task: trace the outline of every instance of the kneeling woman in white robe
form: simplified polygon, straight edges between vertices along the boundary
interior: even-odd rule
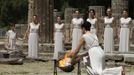
[[[84,58],[88,56],[89,56],[90,60],[88,63],[90,66],[86,66],[87,72],[92,75],[122,75],[123,69],[122,67],[118,67],[107,69],[105,69],[105,63],[104,65],[105,61],[105,56],[104,52],[100,46],[99,47],[98,39],[96,35],[91,33],[90,30],[91,24],[89,22],[85,22],[81,27],[82,31],[84,34],[81,38],[77,47],[77,48],[70,53],[70,57],[74,58],[78,53],[80,49],[84,44],[85,46],[85,47],[88,53],[84,56],[82,57]],[[84,62],[86,62],[85,60]]]

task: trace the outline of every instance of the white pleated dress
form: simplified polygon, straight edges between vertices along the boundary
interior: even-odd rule
[[[114,49],[114,41],[113,36],[114,38],[113,33],[112,23],[114,19],[114,17],[110,18],[106,17],[104,19],[105,28],[104,35],[104,51],[107,52],[112,52]]]
[[[7,37],[10,37],[8,38],[9,42],[8,41],[9,44],[9,49],[14,50],[16,49],[16,32],[12,31],[14,30],[10,30],[6,33]]]
[[[124,19],[126,18],[120,18],[120,27],[121,25],[120,34],[120,39],[119,48],[119,52],[128,52],[129,50],[129,35],[130,31],[129,28],[129,24],[131,20],[130,16],[129,18]]]
[[[63,34],[62,30],[64,26],[63,22],[62,24],[60,24],[56,23],[54,27],[55,27],[54,41],[54,54],[53,59],[58,59],[58,52],[64,51],[63,48]]]
[[[86,67],[86,71],[87,71],[89,75],[121,75],[122,69],[122,67],[107,68],[105,68],[105,56],[104,52],[100,46],[99,45],[97,36],[95,34],[91,34],[87,33],[83,35],[82,38],[84,38],[85,42],[86,42],[85,46],[88,51],[89,55],[89,59],[87,60],[86,58],[88,57],[85,57],[83,58],[84,64]]]
[[[91,69],[88,68],[92,68],[91,71],[92,72],[94,72],[92,73],[96,75],[97,74],[101,74],[104,68],[105,61],[105,57],[104,53],[102,49],[99,45],[97,36],[95,35],[97,34],[85,34],[81,37],[84,38],[85,42],[86,42],[85,46],[86,50],[88,50],[90,62],[87,63],[91,66],[87,68],[87,71]],[[86,60],[83,61],[86,62]],[[85,57],[84,58],[85,60]]]
[[[81,36],[82,36],[81,27],[81,26],[83,23],[84,22],[82,18],[74,18],[73,17],[72,22],[74,29],[73,27],[72,40],[72,50],[76,50],[74,49],[76,48]]]
[[[96,26],[97,18],[91,19],[93,18],[88,18],[86,21],[91,23],[91,32],[96,34]]]
[[[37,58],[38,56],[38,44],[39,46],[38,41],[38,37],[39,39],[38,32],[40,24],[37,24],[36,26],[36,24],[32,22],[31,24],[30,22],[30,31],[28,39],[28,57],[31,58]]]

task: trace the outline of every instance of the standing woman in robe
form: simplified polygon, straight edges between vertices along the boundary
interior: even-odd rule
[[[28,57],[31,58],[35,59],[38,58],[38,47],[39,43],[38,45],[39,37],[39,33],[40,35],[39,29],[40,25],[37,18],[38,18],[37,15],[34,15],[32,19],[32,21],[28,26],[27,30],[24,36],[24,40],[28,35]]]
[[[114,27],[115,24],[115,20],[113,16],[112,18],[112,9],[110,8],[108,8],[106,12],[107,14],[107,15],[104,19],[105,28],[104,33],[104,51],[107,52],[112,52],[114,49],[114,35],[112,34],[116,34],[116,33],[115,29],[114,31],[112,30],[116,28],[114,28],[115,26]]]
[[[80,29],[82,24],[83,24],[84,21],[83,18],[80,17],[80,13],[77,9],[74,13],[76,17],[72,19],[72,50],[74,50],[76,48],[77,44],[78,43],[81,36],[82,36],[81,29]]]
[[[133,25],[129,23],[133,23],[131,21],[133,20],[129,17],[128,16],[128,10],[123,10],[122,14],[122,18],[120,18],[120,29],[121,27],[120,32],[120,37],[119,50],[121,52],[128,52],[129,50],[129,41],[130,35],[133,33],[130,33],[130,28],[131,30],[130,26],[131,27],[130,25]]]
[[[7,48],[9,48],[11,50],[15,50],[16,48],[16,38],[17,34],[16,36],[17,33],[15,27],[16,29],[15,24],[13,24],[12,26],[11,24],[10,30],[8,30],[7,34],[6,32],[7,40],[7,44],[8,44]]]
[[[54,55],[53,59],[57,59],[58,57],[58,52],[59,52],[63,51],[64,47],[63,49],[63,37],[64,37],[63,33],[64,27],[64,23],[62,23],[61,18],[59,15],[57,18],[57,21],[54,25],[55,30],[54,39]]]
[[[97,34],[97,31],[98,29],[96,25],[97,25],[97,18],[95,16],[95,10],[94,9],[90,9],[89,14],[88,12],[89,18],[88,17],[86,21],[91,23],[91,32]]]

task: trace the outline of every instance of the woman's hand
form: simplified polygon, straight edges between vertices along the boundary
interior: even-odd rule
[[[28,38],[28,37],[30,29],[30,25],[28,25],[28,27],[24,35],[23,40],[29,39]]]
[[[27,37],[27,33],[25,33],[23,37],[23,40],[25,40],[29,37]]]
[[[75,50],[71,50],[71,52],[69,54],[70,57],[73,58],[77,55],[80,49],[85,43],[84,38],[81,38],[78,45]]]

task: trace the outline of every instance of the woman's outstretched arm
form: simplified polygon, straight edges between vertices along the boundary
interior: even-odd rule
[[[27,29],[24,35],[23,39],[27,39],[26,38],[28,35],[30,29],[30,25],[28,25]]]
[[[70,57],[75,58],[75,55],[76,57],[78,53],[81,48],[85,43],[84,38],[81,38],[79,42],[79,43],[74,51],[72,50],[70,54],[69,55]]]

